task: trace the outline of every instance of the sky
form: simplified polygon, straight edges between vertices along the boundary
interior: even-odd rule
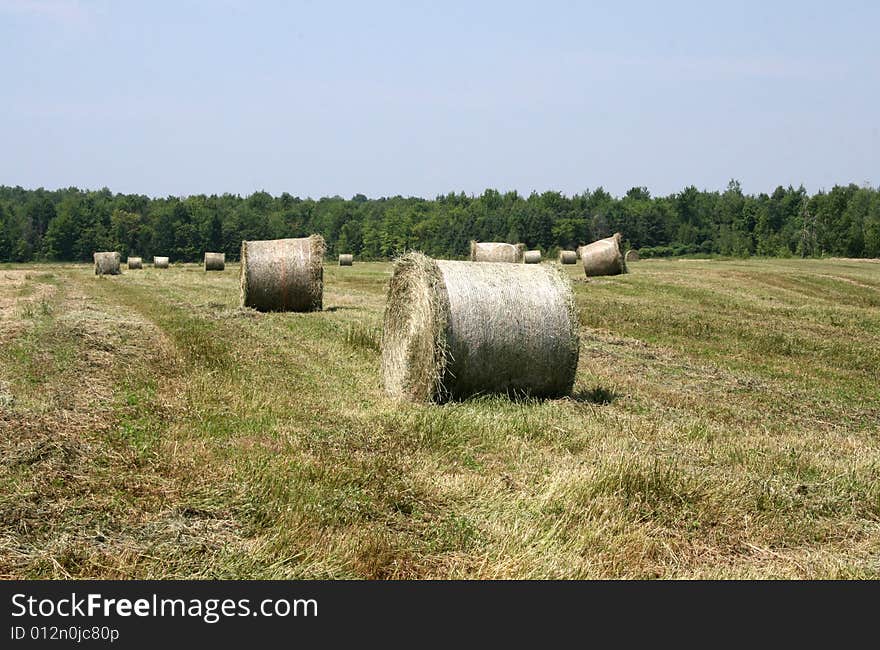
[[[452,192],[479,194],[485,189],[575,193],[601,186],[617,196],[639,185],[659,196],[689,187],[723,190],[735,178],[747,193],[770,192],[778,185],[803,185],[811,192],[845,183],[880,185],[880,2],[733,2],[441,1],[431,2],[216,1],[0,0],[0,185],[55,188],[74,186],[156,196],[286,191],[297,196],[435,196]]]

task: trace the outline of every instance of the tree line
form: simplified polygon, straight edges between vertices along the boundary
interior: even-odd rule
[[[477,197],[455,192],[429,199],[399,196],[370,199],[360,193],[351,198],[303,199],[284,193],[277,197],[261,191],[245,197],[231,194],[160,198],[74,188],[51,190],[0,186],[0,261],[25,262],[35,260],[90,261],[93,251],[118,250],[124,257],[166,255],[174,261],[200,261],[204,251],[224,252],[231,261],[238,258],[241,241],[305,236],[317,232],[325,238],[329,254],[352,253],[360,259],[386,259],[413,248],[436,257],[466,257],[470,240],[521,242],[550,254],[620,232],[627,246],[639,249],[643,257],[703,254],[727,255],[880,257],[880,188],[852,184],[809,195],[803,187],[778,187],[770,194],[744,194],[738,181],[731,181],[723,192],[700,190],[692,186],[668,196],[654,197],[643,187],[635,187],[619,198],[600,188],[571,196],[551,191],[524,196],[514,191],[504,193],[489,189]]]

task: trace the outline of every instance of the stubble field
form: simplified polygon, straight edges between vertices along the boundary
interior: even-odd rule
[[[0,265],[0,578],[605,578],[880,577],[880,262],[844,260],[639,261],[628,275],[587,280],[578,266],[566,268],[573,281],[581,327],[580,365],[572,398],[545,401],[484,397],[439,406],[394,403],[383,395],[379,371],[382,316],[390,263],[356,263],[353,268],[325,267],[324,312],[308,314],[262,314],[238,308],[238,267],[206,275],[197,264],[98,278],[87,265]]]

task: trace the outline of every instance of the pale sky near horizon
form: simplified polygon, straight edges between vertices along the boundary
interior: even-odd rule
[[[810,192],[848,182],[880,186],[880,3],[870,2],[499,2],[328,2],[0,0],[0,184],[53,188],[75,186],[155,196],[265,191],[303,196],[434,196],[451,192],[481,193],[483,189],[578,192],[600,186],[619,196],[632,186],[645,186],[657,196],[691,186],[721,190],[735,177],[747,192],[770,192],[778,185],[805,185]]]

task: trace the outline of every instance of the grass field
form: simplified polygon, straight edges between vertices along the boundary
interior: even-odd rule
[[[441,406],[397,404],[383,396],[379,373],[379,343],[389,263],[325,268],[324,313],[262,314],[238,308],[238,267],[207,275],[195,264],[98,278],[87,265],[0,266],[0,578],[557,578],[880,577],[880,263],[842,260],[679,261],[636,262],[630,275],[586,281],[578,267],[568,267],[576,293],[581,329],[580,365],[572,399],[515,402],[491,396]]]

